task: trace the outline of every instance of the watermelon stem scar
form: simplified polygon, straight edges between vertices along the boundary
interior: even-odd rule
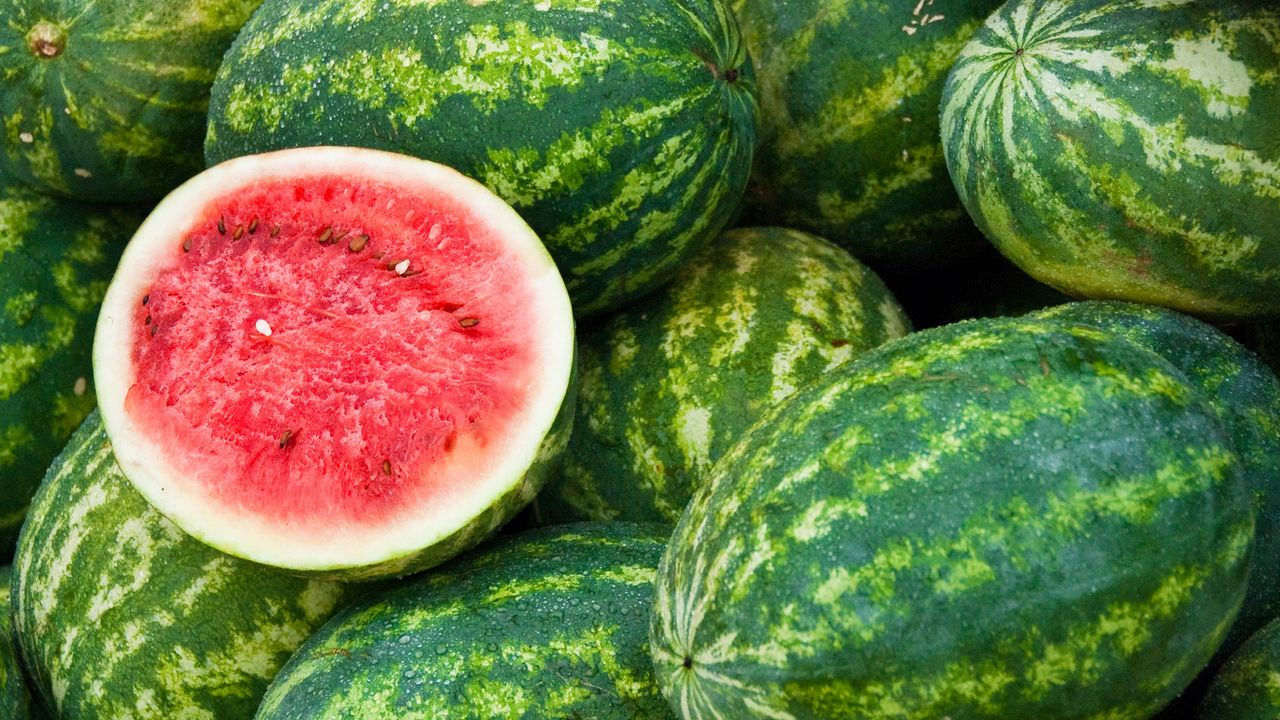
[[[26,36],[28,47],[33,54],[39,58],[50,59],[59,56],[65,49],[67,37],[65,31],[59,26],[44,20],[41,20],[33,26]]]
[[[308,148],[234,160],[198,176],[160,205],[127,248],[99,321],[94,358],[109,387],[98,391],[106,426],[126,475],[159,510],[204,542],[246,559],[299,571],[380,576],[439,561],[432,548],[486,516],[477,541],[534,494],[529,472],[553,455],[543,449],[569,392],[574,355],[572,314],[562,280],[539,240],[512,209],[482,186],[443,166],[389,153],[341,148]]]

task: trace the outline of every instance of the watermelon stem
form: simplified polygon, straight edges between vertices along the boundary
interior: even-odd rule
[[[27,34],[28,47],[37,58],[48,59],[58,57],[64,51],[67,39],[65,31],[59,26],[46,20],[40,20]]]

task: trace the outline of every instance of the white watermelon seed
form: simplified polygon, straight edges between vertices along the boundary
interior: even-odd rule
[[[255,324],[255,328],[261,335],[269,337],[272,335],[272,328],[265,319],[258,319]]]

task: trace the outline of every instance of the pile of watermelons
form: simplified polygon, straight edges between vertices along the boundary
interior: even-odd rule
[[[13,559],[0,573],[0,720],[575,718],[954,720],[1280,719],[1280,99],[1280,5],[1264,0],[538,0],[0,0],[0,554]]]

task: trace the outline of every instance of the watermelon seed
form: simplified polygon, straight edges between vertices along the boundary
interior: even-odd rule
[[[192,245],[192,241],[190,237],[189,237],[184,240],[182,245],[182,249],[184,253],[189,252]]]
[[[384,459],[384,460],[381,466],[381,469],[384,475],[390,476],[392,471],[391,464],[389,459]]]
[[[30,144],[34,142],[34,137],[32,133],[24,132],[19,134],[19,138],[22,142],[26,144]]]
[[[257,332],[264,336],[269,337],[272,335],[272,327],[263,319],[258,319],[255,324],[255,328]]]
[[[244,225],[237,225],[233,233],[233,241],[238,240],[242,238],[244,234]]]
[[[434,240],[438,239],[441,234],[442,230],[439,224],[433,224],[430,229],[428,233],[428,240],[434,241]]]
[[[149,315],[147,315],[144,320],[144,324],[149,326],[152,322],[152,317]]]
[[[217,229],[220,235],[226,235],[226,228],[225,224],[224,217],[220,215],[217,225]]]
[[[156,333],[158,326],[158,324],[152,324],[149,333],[153,338]]]
[[[397,275],[403,276],[408,271],[410,264],[410,260],[406,259],[401,261],[394,266],[394,269]]]
[[[348,244],[348,250],[353,253],[358,253],[364,249],[369,239],[368,234],[360,234],[353,238]]]
[[[255,234],[257,229],[259,225],[259,219],[255,216],[249,224],[247,229],[249,234]]]
[[[88,178],[92,177],[92,173],[88,170],[84,168],[75,168],[73,172],[79,177],[84,178]]]
[[[73,386],[73,391],[76,396],[83,396],[87,390],[87,378],[83,377],[78,377]]]
[[[831,347],[835,348],[839,348],[847,346],[851,343],[848,339],[838,338],[830,341]]]
[[[295,430],[286,430],[282,435],[278,443],[279,449],[284,449],[292,447],[296,442],[296,437],[300,432],[300,428]]]
[[[270,237],[274,238],[278,236],[281,230],[281,226],[278,224],[274,224],[270,231]]]
[[[319,236],[317,242],[322,245],[330,244],[333,238],[334,231],[332,226],[327,226]]]
[[[479,319],[475,317],[464,317],[458,321],[460,326],[464,328],[470,328],[475,326],[479,323]]]
[[[149,304],[149,294],[145,294],[142,300],[142,305],[145,306]]]

